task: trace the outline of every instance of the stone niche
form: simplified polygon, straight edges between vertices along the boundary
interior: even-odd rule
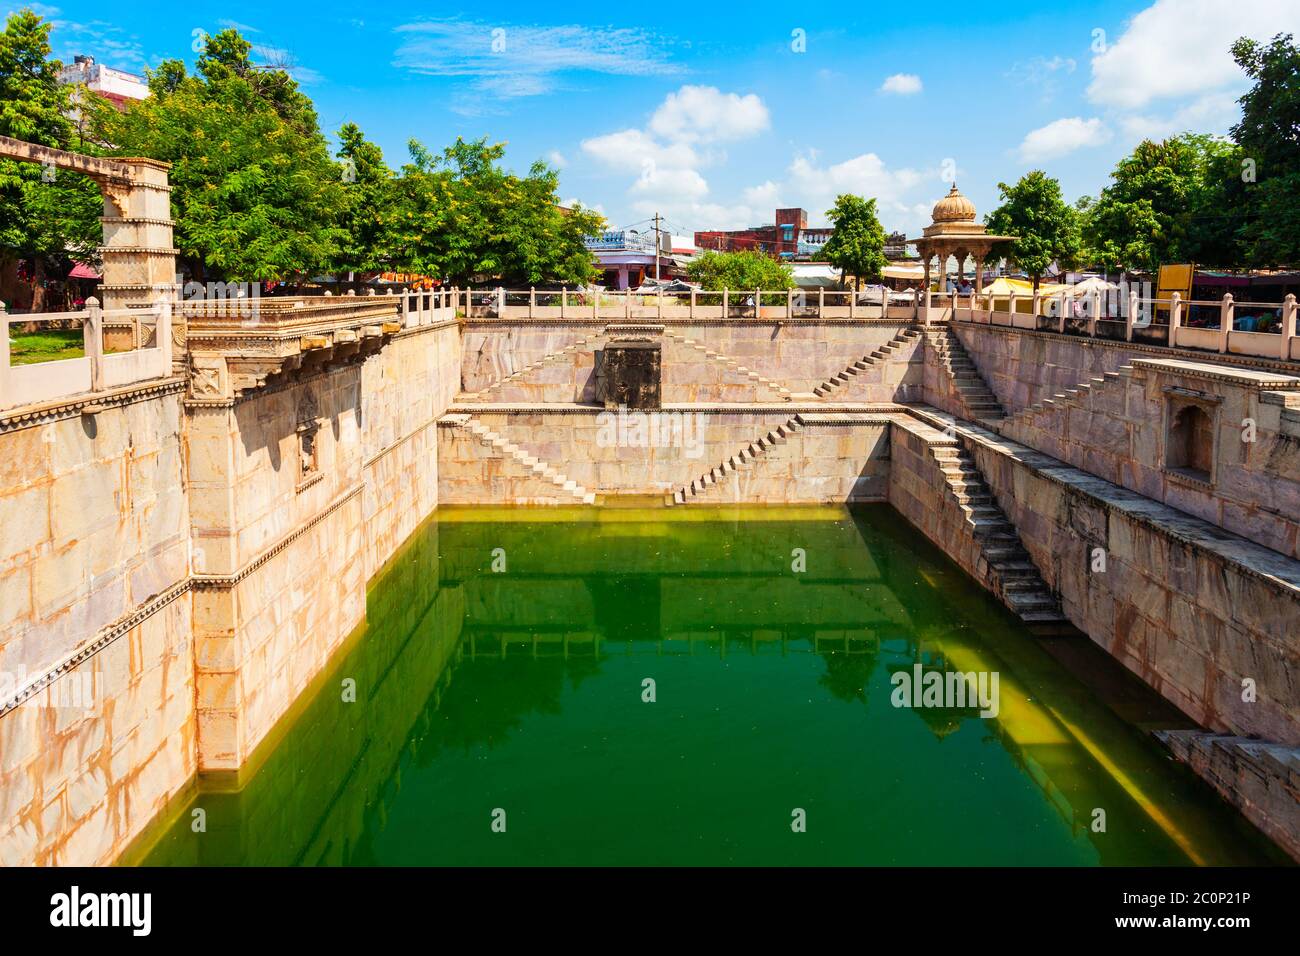
[[[1219,396],[1183,388],[1167,386],[1164,390],[1166,402],[1165,417],[1164,466],[1166,473],[1212,487],[1215,479],[1217,409],[1222,400]]]
[[[658,409],[661,405],[661,342],[647,339],[610,340],[602,351],[597,376],[597,394],[606,409],[611,409],[622,406],[632,409]]]

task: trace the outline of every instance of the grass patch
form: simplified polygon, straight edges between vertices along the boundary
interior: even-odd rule
[[[26,365],[50,361],[83,357],[85,353],[82,329],[48,330],[29,333],[12,334],[10,345],[11,365]]]

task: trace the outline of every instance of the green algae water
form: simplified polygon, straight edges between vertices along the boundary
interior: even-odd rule
[[[727,511],[582,509],[443,509],[370,585],[366,629],[346,647],[239,776],[202,777],[189,802],[158,822],[127,858],[150,865],[676,864],[1021,865],[1249,864],[1283,862],[1282,854],[1161,750],[1146,730],[1187,724],[1081,637],[1037,638],[885,505],[856,510],[754,507]],[[902,682],[931,672],[997,674],[996,715],[973,700],[895,707]],[[193,832],[199,808],[207,829]]]

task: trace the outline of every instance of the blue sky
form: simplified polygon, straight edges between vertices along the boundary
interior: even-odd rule
[[[317,105],[324,130],[355,120],[398,166],[411,136],[439,148],[458,135],[507,141],[507,163],[520,171],[540,157],[560,167],[562,196],[600,209],[614,227],[637,223],[658,209],[677,231],[768,223],[777,204],[804,206],[818,224],[838,191],[877,196],[884,225],[915,234],[952,175],[982,213],[996,204],[997,184],[1039,167],[1060,179],[1068,199],[1099,190],[1115,162],[1143,137],[1183,131],[1227,132],[1247,84],[1226,51],[1234,38],[1300,31],[1300,0],[1181,0],[974,4],[769,3],[644,5],[574,2],[560,4],[242,3],[70,2],[31,5],[54,23],[54,54],[89,53],[102,63],[139,72],[171,56],[193,61],[196,32],[238,25],[264,58],[287,59]],[[0,0],[0,12],[22,5]]]

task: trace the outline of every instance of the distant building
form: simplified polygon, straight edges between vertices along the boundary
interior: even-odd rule
[[[893,232],[888,235],[883,251],[886,259],[892,262],[910,258],[907,249],[907,242],[905,234],[901,232]]]
[[[654,230],[611,230],[585,239],[585,245],[595,256],[602,275],[597,281],[607,289],[639,288],[647,280],[655,279],[656,252]],[[669,279],[683,276],[692,250],[686,243],[685,237],[674,237],[661,231],[658,261],[660,278]]]
[[[76,55],[72,64],[63,67],[59,74],[59,81],[64,84],[82,86],[107,100],[120,110],[124,109],[129,101],[146,99],[149,94],[148,82],[142,76],[98,64],[92,55]],[[74,106],[74,119],[76,111]]]
[[[802,231],[797,247],[795,258],[799,260],[820,260],[823,256],[823,248],[834,233],[833,227],[806,229]]]
[[[779,259],[803,261],[821,261],[824,257],[824,247],[834,233],[833,227],[808,227],[806,211],[800,208],[776,209],[774,223],[740,230],[695,232],[695,242],[701,251],[729,251],[754,250]],[[891,261],[907,259],[906,236],[900,232],[893,232],[887,238],[883,253]]]
[[[702,251],[731,251],[754,250],[779,259],[795,259],[799,254],[800,242],[808,231],[807,212],[800,207],[776,209],[774,223],[741,230],[721,231],[699,231],[695,233],[695,244]],[[810,231],[830,237],[830,230],[818,229]]]

